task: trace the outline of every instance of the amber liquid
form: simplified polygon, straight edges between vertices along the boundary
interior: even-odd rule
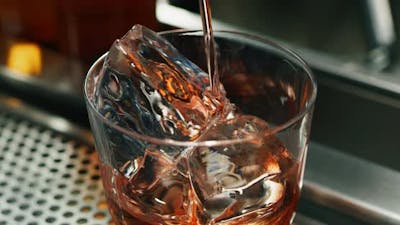
[[[224,200],[217,198],[211,199],[208,203],[193,193],[199,191],[195,184],[190,184],[190,174],[195,175],[204,174],[205,170],[191,171],[185,171],[186,166],[180,166],[166,159],[157,151],[146,152],[145,156],[128,163],[118,170],[108,165],[101,165],[101,171],[111,214],[116,225],[143,225],[172,224],[203,225],[207,224],[224,225],[254,224],[273,225],[290,225],[299,198],[298,175],[299,165],[293,161],[288,151],[273,137],[269,141],[258,154],[247,158],[244,154],[249,154],[248,152],[231,156],[230,162],[243,170],[243,161],[254,160],[249,168],[262,164],[267,169],[257,170],[258,173],[278,169],[279,173],[261,180],[262,185],[270,185],[269,191],[271,196],[266,200],[267,204],[248,210],[244,207],[231,206],[224,210],[220,210]],[[258,184],[245,190],[246,203],[253,202],[267,193],[258,188]],[[217,211],[219,215],[211,218],[202,213],[204,209],[211,211]],[[204,162],[211,159],[217,157],[214,153],[211,158],[205,157],[203,153],[199,162],[212,164],[216,162]],[[135,164],[145,165],[137,169],[131,168]],[[135,175],[130,176],[128,171],[136,170]],[[185,157],[177,162],[185,163]]]

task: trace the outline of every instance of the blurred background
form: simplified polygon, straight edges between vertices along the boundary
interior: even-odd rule
[[[212,0],[212,9],[215,29],[237,30],[267,37],[295,51],[306,60],[313,70],[318,81],[319,89],[312,130],[310,152],[307,166],[304,192],[300,206],[300,214],[309,219],[308,224],[400,224],[400,131],[400,65],[399,58],[400,0],[297,0]],[[89,128],[82,95],[84,77],[90,65],[107,50],[115,39],[122,36],[133,24],[143,24],[157,31],[179,28],[201,29],[197,0],[100,0],[94,1],[60,0],[0,0],[0,95],[15,97],[45,112],[57,115],[83,127]]]

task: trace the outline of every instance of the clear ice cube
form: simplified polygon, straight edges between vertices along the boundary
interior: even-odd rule
[[[117,124],[149,136],[175,139],[180,140],[195,140],[217,112],[222,110],[223,104],[211,94],[208,75],[196,65],[182,55],[166,40],[146,27],[136,24],[124,37],[115,41],[110,50],[104,64],[102,73],[99,77],[96,93],[96,106],[103,115]]]
[[[285,190],[285,186],[280,180],[281,171],[279,149],[283,150],[285,149],[275,137],[269,136],[258,137],[254,136],[254,140],[247,141],[242,143],[215,147],[201,147],[192,151],[189,160],[190,179],[198,199],[204,208],[208,217],[215,222],[235,217],[256,210],[269,207],[282,202]],[[204,140],[217,139],[230,139],[251,137],[251,135],[257,135],[268,129],[268,124],[264,121],[252,116],[242,115],[238,115],[228,121],[214,125],[204,134],[199,138]]]
[[[123,201],[126,209],[133,210],[142,215],[149,214],[154,215],[154,217],[145,216],[140,219],[150,222],[160,221],[161,224],[164,221],[190,221],[190,211],[191,207],[188,194],[190,185],[186,172],[179,170],[179,164],[183,161],[176,160],[165,154],[158,148],[153,149],[149,148],[145,152],[144,156],[128,162],[119,171],[124,175],[127,183],[116,188],[125,187],[123,191]]]

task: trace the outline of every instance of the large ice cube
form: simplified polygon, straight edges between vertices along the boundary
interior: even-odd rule
[[[285,190],[284,183],[280,180],[281,172],[281,161],[285,160],[281,154],[286,150],[275,136],[261,136],[268,128],[268,124],[264,121],[252,116],[238,115],[225,122],[213,125],[200,139],[210,140],[215,139],[227,139],[244,138],[249,137],[254,139],[243,143],[224,146],[212,147],[203,147],[193,150],[189,158],[190,179],[197,196],[208,217],[215,222],[228,219],[254,211],[254,210],[265,209],[282,203]]]
[[[186,172],[180,170],[181,166],[179,164],[184,162],[178,159],[174,159],[166,154],[158,147],[153,149],[151,148],[146,149],[144,156],[128,162],[120,169],[120,173],[124,175],[124,183],[116,184],[115,188],[121,191],[118,195],[119,201],[123,206],[124,209],[134,215],[140,215],[140,220],[150,223],[176,224],[179,221],[189,221],[191,218],[191,203],[189,199],[189,190],[190,184]]]
[[[197,138],[207,125],[212,117],[222,110],[222,102],[211,94],[208,75],[197,66],[178,52],[169,42],[144,26],[135,25],[122,39],[116,40],[111,48],[105,61],[102,73],[98,80],[96,94],[96,106],[103,115],[117,124],[149,136],[158,137],[166,137],[181,140],[193,140]]]

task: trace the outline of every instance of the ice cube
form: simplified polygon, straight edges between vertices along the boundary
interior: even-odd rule
[[[124,37],[114,42],[105,61],[102,72],[97,83],[96,96],[96,106],[101,113],[117,124],[141,133],[155,137],[166,137],[181,140],[193,140],[197,138],[207,125],[212,117],[222,110],[222,98],[216,98],[211,93],[208,75],[197,66],[178,52],[169,42],[154,32],[141,25],[135,25]]]
[[[198,199],[204,208],[208,217],[215,222],[235,217],[261,208],[265,208],[282,202],[285,189],[284,183],[280,179],[281,171],[280,158],[280,154],[284,148],[276,137],[268,135],[262,135],[268,128],[268,124],[262,120],[256,117],[243,115],[237,115],[228,121],[215,124],[204,134],[199,138],[204,140],[217,139],[230,139],[251,137],[242,143],[215,147],[201,147],[192,151],[188,159],[189,163],[190,179]]]
[[[186,172],[179,170],[180,166],[176,164],[183,163],[179,159],[175,163],[173,158],[165,154],[159,149],[152,149],[150,148],[145,151],[145,155],[141,158],[128,162],[120,169],[120,173],[124,175],[126,180],[122,192],[118,195],[122,196],[121,203],[127,211],[137,215],[142,215],[140,220],[153,223],[157,221],[161,222],[169,221],[172,223],[178,221],[190,221],[190,211],[191,207],[189,199],[189,181]],[[115,188],[121,188],[120,185]]]

